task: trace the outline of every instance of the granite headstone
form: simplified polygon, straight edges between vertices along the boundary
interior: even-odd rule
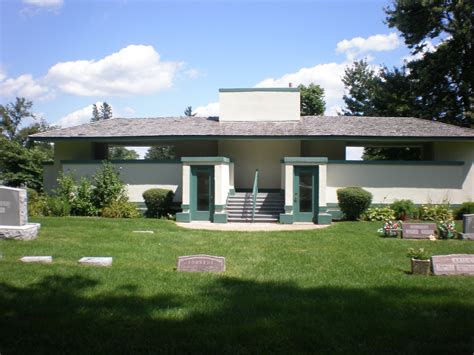
[[[193,255],[189,256],[182,256],[178,257],[178,261],[177,270],[181,272],[225,272],[225,257],[214,256],[204,255]]]
[[[462,239],[467,240],[474,240],[474,214],[464,214],[463,217],[463,228]]]
[[[28,223],[27,208],[27,194],[26,190],[1,186],[0,189],[0,225],[9,226],[22,226]]]
[[[37,237],[40,224],[36,223],[28,223],[27,197],[27,193],[25,189],[20,189],[3,186],[0,186],[0,239],[8,239],[29,240],[34,239]]]
[[[474,254],[453,254],[449,255],[437,255],[432,257],[432,261],[433,273],[436,275],[474,275]]]
[[[434,236],[436,228],[436,223],[402,223],[402,233],[403,239],[430,239],[431,236]]]

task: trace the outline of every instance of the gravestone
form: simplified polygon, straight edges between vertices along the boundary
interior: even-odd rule
[[[80,264],[98,266],[111,266],[113,261],[113,257],[83,257],[78,261]]]
[[[461,235],[463,240],[474,240],[474,214],[464,214],[463,217],[463,232]]]
[[[402,233],[403,239],[430,239],[430,237],[435,235],[436,227],[436,223],[402,223]]]
[[[29,240],[34,239],[37,237],[40,224],[36,223],[28,223],[27,200],[27,193],[25,189],[9,188],[11,187],[0,186],[0,239],[10,239]]]
[[[52,256],[26,256],[24,257],[23,257],[19,260],[25,263],[52,263]]]
[[[177,270],[180,272],[225,272],[225,257],[214,256],[204,255],[193,255],[189,256],[182,256],[178,257],[178,261]]]
[[[474,275],[474,254],[453,254],[449,255],[438,255],[432,257],[432,261],[433,273],[436,275]]]

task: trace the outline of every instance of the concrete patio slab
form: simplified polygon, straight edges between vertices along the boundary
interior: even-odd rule
[[[228,223],[224,224],[196,221],[188,223],[175,223],[180,227],[188,229],[206,230],[225,231],[240,231],[245,232],[260,231],[264,232],[279,231],[306,230],[312,230],[325,228],[330,225],[319,225],[311,223],[298,223],[290,224],[268,223]]]

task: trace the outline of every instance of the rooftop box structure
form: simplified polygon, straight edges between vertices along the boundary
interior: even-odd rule
[[[250,89],[219,89],[220,112],[219,121],[299,121],[300,117],[300,91],[296,88],[254,88]]]

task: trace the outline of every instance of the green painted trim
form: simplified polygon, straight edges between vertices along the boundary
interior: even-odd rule
[[[54,161],[46,161],[48,162],[43,162],[43,164],[41,165],[45,166],[49,166],[54,165]]]
[[[293,212],[293,206],[287,205],[284,206],[285,214],[292,214]]]
[[[295,222],[317,222],[317,215],[319,212],[319,166],[295,166],[293,173],[293,214]],[[298,197],[299,195],[299,175],[301,171],[311,172],[312,180],[312,212],[299,212],[299,196],[295,201],[295,195],[298,191]]]
[[[213,223],[226,223],[228,222],[227,217],[228,219],[228,214],[226,213],[214,213]]]
[[[234,196],[236,192],[235,189],[229,189],[229,195]]]
[[[323,225],[327,225],[331,224],[332,220],[332,215],[328,213],[318,213],[317,218],[317,224]]]
[[[280,214],[279,221],[282,224],[293,224],[294,222],[294,217],[293,215],[285,214]]]
[[[300,88],[293,88],[287,87],[289,88],[221,88],[220,87],[219,92],[300,92]]]
[[[226,204],[222,205],[214,205],[214,214],[218,214],[225,213],[226,208]]]
[[[176,222],[188,223],[191,222],[191,217],[190,213],[186,213],[180,212],[181,213],[176,213]]]
[[[289,164],[295,164],[293,165],[300,164],[314,164],[318,165],[321,164],[325,164],[329,161],[327,157],[284,157],[281,161],[282,163]]]
[[[230,159],[225,157],[182,157],[181,160],[182,163],[190,164],[197,163],[211,164],[216,163],[230,163]]]
[[[149,160],[145,159],[129,160],[111,160],[102,159],[98,160],[60,160],[61,164],[101,164],[105,160],[113,164],[181,164],[181,161],[176,159],[172,160]]]
[[[174,135],[162,136],[139,136],[121,137],[99,136],[51,137],[33,137],[29,140],[36,141],[58,142],[61,141],[84,141],[105,143],[112,142],[141,142],[174,141],[195,141],[204,140],[208,141],[217,140],[253,140],[257,139],[266,140],[306,140],[329,141],[345,141],[354,142],[358,141],[371,142],[377,142],[381,141],[396,142],[408,141],[415,142],[452,141],[474,141],[474,135],[471,137],[454,137],[450,136],[446,137],[425,137],[415,136],[411,137],[355,136],[338,136],[326,135],[322,136],[300,135],[289,136],[281,135],[216,135],[208,134],[206,135],[182,135],[178,136]]]
[[[466,163],[463,161],[429,161],[425,160],[415,161],[403,161],[399,160],[395,161],[389,160],[373,160],[363,161],[351,160],[353,161],[345,160],[329,160],[327,164],[343,164],[366,165],[429,165],[452,166],[461,166]]]
[[[191,220],[204,221],[212,221],[214,213],[214,166],[210,165],[198,165],[194,166],[191,166],[190,183],[190,208]],[[209,210],[201,211],[197,209],[197,172],[207,172],[209,180]]]
[[[189,209],[190,208],[189,204],[181,204],[181,208],[184,210],[185,209]]]

